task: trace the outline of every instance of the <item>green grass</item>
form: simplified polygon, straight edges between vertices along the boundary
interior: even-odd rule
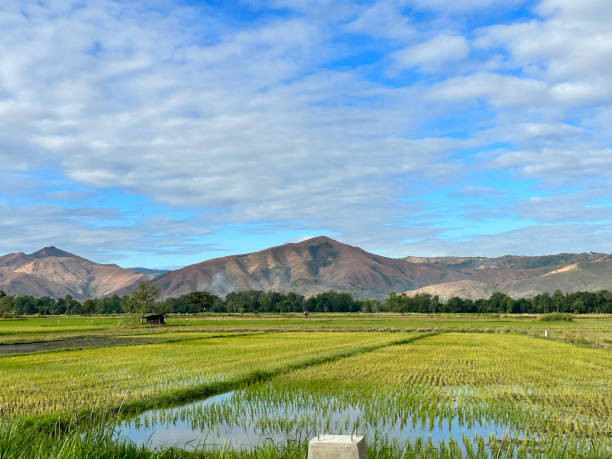
[[[32,316],[33,317],[6,319],[0,319],[0,335],[50,333],[72,331],[82,331],[103,330],[117,325],[121,319],[116,317],[107,317],[99,316],[95,317],[73,316],[42,316],[38,317]]]
[[[564,313],[554,312],[555,313],[544,314],[539,317],[539,321],[553,322],[557,321],[572,322],[574,317],[573,315],[568,313]]]

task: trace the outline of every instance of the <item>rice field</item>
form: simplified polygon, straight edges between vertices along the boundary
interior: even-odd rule
[[[224,447],[262,447],[267,440],[278,443],[301,442],[319,433],[332,432],[365,434],[369,444],[377,450],[387,449],[400,456],[403,451],[421,450],[427,444],[438,451],[455,451],[458,457],[472,454],[487,458],[511,446],[513,452],[534,453],[561,448],[596,456],[612,453],[612,357],[607,351],[582,348],[521,336],[493,334],[463,334],[449,333],[420,339],[411,343],[387,347],[328,363],[293,371],[220,397],[179,408],[151,411],[124,423],[121,429],[135,440],[146,439],[152,447],[181,439],[175,446]]]
[[[546,322],[538,319],[542,316],[523,314],[437,314],[432,317],[428,314],[410,313],[405,314],[393,313],[315,313],[305,320],[301,314],[289,313],[285,314],[214,314],[174,315],[167,318],[167,326],[161,328],[142,326],[137,318],[128,318],[124,316],[37,316],[13,319],[0,319],[0,345],[18,342],[26,342],[62,339],[79,336],[165,335],[169,333],[228,332],[329,331],[480,332],[517,333],[541,338],[547,330],[549,339],[612,350],[612,315],[596,314],[574,316],[572,322]]]
[[[104,409],[135,400],[143,400],[168,393],[209,384],[235,380],[257,371],[274,371],[314,359],[327,358],[339,354],[354,351],[364,346],[376,346],[404,339],[408,334],[361,333],[271,333],[265,334],[202,338],[165,343],[128,346],[0,357],[0,379],[2,387],[0,394],[0,416],[32,414],[67,413],[84,409]]]
[[[436,457],[612,457],[612,316],[580,316],[570,322],[547,323],[534,316],[411,315],[387,314],[323,314],[307,319],[292,314],[253,316],[171,316],[166,327],[143,326],[121,317],[60,317],[0,320],[0,346],[14,350],[21,343],[40,352],[0,355],[0,458],[52,457],[96,457],[306,457],[308,439],[319,433],[357,433],[366,435],[369,457],[385,458]],[[77,344],[74,348],[49,350],[51,340]],[[92,338],[90,348],[79,348],[77,339]]]

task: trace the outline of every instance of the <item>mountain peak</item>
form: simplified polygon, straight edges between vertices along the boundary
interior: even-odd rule
[[[314,245],[324,243],[329,243],[333,245],[340,245],[341,243],[327,236],[318,236],[300,241],[298,244],[307,246],[310,245]]]
[[[29,255],[29,256],[40,259],[40,258],[55,257],[77,257],[70,253],[64,251],[53,246],[48,246],[50,247],[45,247]]]

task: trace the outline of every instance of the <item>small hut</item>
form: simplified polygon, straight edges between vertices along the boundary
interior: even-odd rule
[[[140,321],[144,321],[146,320],[147,325],[160,325],[165,324],[165,314],[150,314],[152,315],[143,316]]]

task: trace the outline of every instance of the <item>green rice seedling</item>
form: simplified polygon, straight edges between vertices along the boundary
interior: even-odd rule
[[[0,457],[70,457],[61,452],[91,451],[91,457],[115,457],[116,452],[139,457],[305,457],[307,439],[319,432],[351,433],[355,431],[366,435],[369,455],[378,457],[610,457],[612,434],[612,360],[608,351],[532,338],[528,334],[541,336],[542,324],[532,318],[479,319],[451,316],[436,319],[440,328],[470,330],[483,326],[492,331],[507,328],[514,333],[446,333],[426,337],[416,334],[361,332],[293,332],[214,336],[199,328],[211,318],[194,319],[164,331],[170,342],[0,357],[0,412],[4,421],[0,430]],[[159,445],[153,449],[125,442],[118,436],[102,434],[105,424],[96,430],[96,410],[107,408],[112,415],[120,405],[125,414],[172,406],[226,390],[234,392],[209,402],[145,412],[121,425],[159,430],[162,425],[188,426],[210,442],[220,438],[218,445],[192,443],[188,452]],[[555,321],[546,326],[554,340],[596,332],[593,343],[610,334],[596,319],[577,317],[574,322]],[[407,328],[422,319],[379,315],[371,319],[326,317],[308,327],[360,328],[393,323]],[[272,318],[230,318],[213,321],[242,323],[244,330],[260,330],[284,319],[280,316]],[[74,413],[74,428],[62,425],[54,435],[48,435],[47,420]],[[238,445],[222,440],[227,431],[253,436],[253,444]],[[21,456],[10,445],[26,440],[41,447],[28,449],[29,456]],[[25,413],[37,413],[18,429],[13,428]],[[95,322],[72,324],[76,327],[98,326]],[[134,337],[142,334],[136,330],[122,330]],[[144,335],[159,336],[156,331],[143,329]],[[525,334],[514,334],[520,328]]]
[[[0,415],[67,413],[123,405],[125,412],[130,406],[135,410],[185,400],[207,393],[197,388],[213,388],[217,385],[240,380],[258,380],[285,369],[295,368],[371,346],[378,346],[401,340],[402,335],[377,333],[275,333],[271,334],[232,336],[161,343],[16,356],[0,357]]]
[[[432,432],[441,440],[432,441],[433,446],[451,457],[466,455],[473,457],[532,455],[551,448],[559,452],[553,440],[566,438],[576,451],[600,451],[610,446],[612,359],[606,351],[582,348],[523,336],[490,334],[443,334],[423,338],[407,344],[389,346],[320,365],[310,366],[250,385],[215,404],[178,408],[186,418],[195,419],[206,429],[235,429],[256,439],[276,434],[279,438],[297,438],[321,432],[349,433],[357,430],[385,444],[398,444],[397,452],[400,456],[409,443],[410,455],[429,454],[424,443]],[[463,440],[461,446],[452,438],[456,435]],[[488,443],[482,439],[492,433]]]

